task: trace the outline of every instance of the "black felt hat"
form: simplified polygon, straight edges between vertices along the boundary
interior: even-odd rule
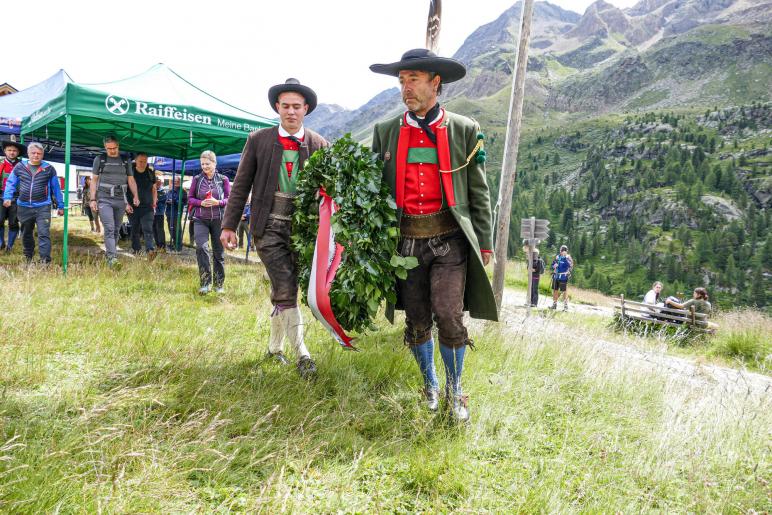
[[[3,139],[1,143],[3,151],[4,151],[6,147],[11,146],[15,146],[19,151],[20,157],[26,156],[26,147],[22,144],[16,141],[15,136],[11,135],[10,139],[4,140]]]
[[[306,114],[310,114],[315,108],[317,104],[317,97],[315,92],[309,87],[301,84],[299,80],[295,78],[288,78],[285,83],[273,86],[269,89],[268,96],[271,107],[277,112],[276,105],[279,95],[286,92],[296,92],[303,96],[308,106],[308,110]]]
[[[461,62],[454,59],[441,57],[427,49],[418,48],[410,50],[404,53],[400,61],[387,64],[374,64],[369,67],[372,72],[398,77],[401,70],[417,70],[430,72],[434,72],[440,75],[442,83],[449,83],[454,82],[464,77],[466,73],[466,68]]]

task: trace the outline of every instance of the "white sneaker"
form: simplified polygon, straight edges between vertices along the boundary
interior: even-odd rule
[[[470,420],[470,415],[468,407],[468,395],[452,395],[451,401],[452,403],[451,410],[451,414],[456,421],[465,423]]]

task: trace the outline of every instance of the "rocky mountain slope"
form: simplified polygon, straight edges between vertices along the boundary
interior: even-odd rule
[[[526,115],[535,118],[555,113],[583,113],[590,114],[692,105],[730,105],[770,98],[770,78],[772,74],[772,30],[768,22],[772,15],[772,0],[643,0],[630,9],[622,10],[602,0],[598,0],[581,15],[545,2],[535,3],[526,87]],[[522,3],[518,2],[493,21],[474,30],[454,56],[468,66],[468,77],[447,87],[442,98],[461,113],[475,117],[479,111],[497,112],[493,125],[504,126],[514,58],[514,42],[518,32]],[[350,131],[365,141],[374,122],[400,111],[402,107],[397,89],[390,89],[380,93],[355,111],[324,105],[308,118],[308,124],[331,139]]]

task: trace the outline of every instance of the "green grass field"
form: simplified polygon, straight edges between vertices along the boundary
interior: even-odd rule
[[[430,416],[419,404],[420,379],[414,361],[401,342],[401,327],[379,320],[380,331],[358,339],[359,353],[344,352],[307,313],[306,339],[321,371],[315,383],[302,382],[294,370],[263,362],[269,328],[268,284],[259,265],[227,263],[226,295],[198,297],[196,264],[161,255],[152,266],[141,260],[125,260],[121,271],[108,270],[97,258],[75,253],[67,278],[57,268],[21,267],[19,252],[0,258],[0,323],[3,351],[0,355],[0,511],[9,513],[286,512],[344,513],[549,512],[763,512],[772,509],[770,448],[772,425],[769,395],[723,398],[720,403],[663,373],[613,368],[571,339],[594,338],[592,331],[571,326],[571,317],[556,317],[554,328],[527,335],[498,325],[473,324],[471,331],[478,351],[468,353],[464,377],[472,414],[471,425],[456,428],[444,415]],[[92,238],[79,219],[75,233],[82,249]]]

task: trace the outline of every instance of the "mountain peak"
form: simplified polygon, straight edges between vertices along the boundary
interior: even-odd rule
[[[625,34],[630,28],[630,22],[628,18],[622,10],[602,0],[597,0],[587,8],[584,14],[575,28],[570,31],[566,36],[581,39],[597,36],[603,38],[609,37],[612,33]]]

